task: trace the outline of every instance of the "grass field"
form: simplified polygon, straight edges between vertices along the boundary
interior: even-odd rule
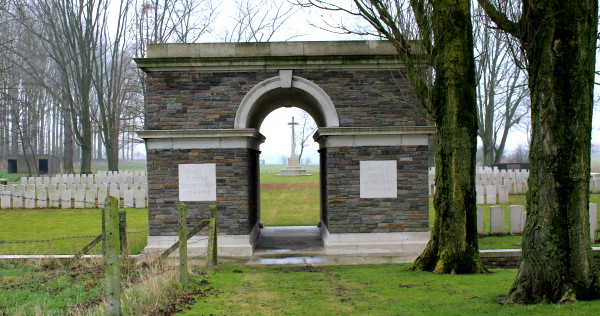
[[[211,273],[195,280],[205,279],[202,295],[197,296],[196,304],[184,314],[197,315],[597,315],[600,310],[600,301],[585,302],[579,301],[561,305],[555,304],[520,306],[499,304],[500,300],[508,291],[515,278],[516,270],[494,270],[492,274],[476,275],[439,275],[426,272],[406,272],[407,265],[384,265],[309,267],[238,267],[224,266],[216,273]]]
[[[0,240],[5,242],[0,244],[0,254],[4,255],[11,254],[74,254],[78,252],[98,235],[101,234],[101,209],[84,209],[70,210],[48,209],[24,209],[8,210],[2,209],[0,213],[0,217],[2,221],[2,229],[0,229]],[[128,240],[131,253],[136,254],[140,253],[146,245],[146,238],[148,234],[148,215],[147,210],[127,209],[127,222]],[[101,252],[101,247],[99,244],[88,253],[97,254]],[[24,241],[36,241],[34,242],[22,242]]]

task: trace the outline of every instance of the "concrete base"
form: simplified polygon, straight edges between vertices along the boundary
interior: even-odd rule
[[[253,246],[250,242],[250,235],[219,235],[217,239],[218,248],[217,251],[219,256],[238,257],[251,257],[253,252]],[[178,241],[178,236],[148,236],[147,245],[144,251],[145,254],[158,255]],[[197,256],[205,256],[208,248],[208,236],[195,236],[188,240],[188,255],[192,257]],[[175,251],[171,256],[178,256],[178,251]]]
[[[299,167],[296,169],[291,169],[289,168],[283,169],[279,172],[281,173],[276,175],[278,176],[290,176],[288,177],[297,176],[311,176],[311,174],[307,174],[305,169],[300,169]]]
[[[408,232],[386,233],[358,233],[336,234],[330,234],[325,226],[321,226],[321,231],[326,254],[331,255],[346,255],[369,254],[401,255],[416,258],[425,248],[430,238],[430,232]]]
[[[231,257],[246,258],[273,254],[294,253],[298,255],[311,253],[323,256],[347,256],[374,255],[398,257],[402,257],[403,262],[413,261],[423,250],[429,240],[430,232],[367,233],[347,234],[330,234],[325,226],[321,226],[320,231],[315,227],[287,227],[276,228],[268,227],[262,230],[255,228],[250,235],[218,235],[218,251],[219,257]],[[167,249],[177,241],[177,236],[149,236],[147,246],[144,252],[148,254],[158,254]],[[205,256],[207,249],[207,236],[195,236],[188,241],[188,251],[190,256]],[[286,229],[291,232],[289,236],[286,235]],[[263,246],[254,249],[257,244]],[[172,255],[177,256],[178,251]],[[260,239],[263,234],[264,239]]]

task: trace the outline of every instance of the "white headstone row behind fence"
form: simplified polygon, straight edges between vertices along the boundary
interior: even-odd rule
[[[76,188],[71,190],[65,184],[56,186],[50,185],[47,187],[32,185],[4,185],[0,186],[0,209],[39,208],[64,208],[71,209],[103,207],[104,200],[109,194],[115,197],[122,199],[121,206],[128,208],[146,208],[147,190],[144,188],[132,187],[120,189],[118,187],[112,192],[108,190],[105,186],[100,185],[97,190],[81,189]]]
[[[68,185],[73,184],[84,184],[88,185],[105,183],[108,184],[115,183],[138,184],[147,184],[146,172],[139,171],[141,172],[134,172],[108,173],[98,173],[94,175],[64,174],[57,175],[50,177],[21,177],[20,181],[22,185],[29,184],[64,184]]]

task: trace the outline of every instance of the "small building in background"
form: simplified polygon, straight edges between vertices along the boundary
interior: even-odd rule
[[[19,155],[15,156],[9,156],[7,159],[7,171],[9,174],[20,173],[24,173],[28,174],[31,170],[31,174],[53,174],[60,173],[60,161],[57,157],[50,155],[38,155],[34,156],[30,155]]]

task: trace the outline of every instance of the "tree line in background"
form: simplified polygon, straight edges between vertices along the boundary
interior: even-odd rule
[[[144,119],[143,108],[145,85],[143,73],[136,68],[134,58],[145,57],[147,44],[195,42],[208,34],[219,41],[269,41],[296,10],[290,3],[271,0],[246,1],[236,0],[230,2],[235,7],[219,8],[220,4],[213,1],[171,0],[134,0],[120,1],[98,0],[0,0],[0,89],[0,161],[5,162],[8,156],[23,154],[31,156],[50,154],[62,159],[64,172],[73,173],[75,163],[79,162],[81,174],[91,173],[92,159],[107,159],[109,170],[118,171],[119,158],[134,159],[134,147],[138,141],[134,133],[143,127]],[[215,20],[226,17],[232,21],[219,30],[215,26]]]

